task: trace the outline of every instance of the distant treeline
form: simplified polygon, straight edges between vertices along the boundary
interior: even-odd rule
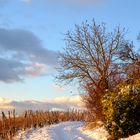
[[[81,121],[85,120],[87,113],[88,112],[84,111],[72,109],[73,110],[63,111],[45,111],[47,112],[39,111],[35,111],[29,110],[24,112],[22,115],[18,116],[16,114],[15,110],[11,111],[8,111],[8,115],[4,115],[6,114],[3,112],[1,112],[0,123],[0,139],[5,140],[12,140],[14,135],[15,136],[18,132],[20,130],[25,130],[31,128],[43,127],[45,125],[50,125],[52,124],[61,122],[66,121]]]

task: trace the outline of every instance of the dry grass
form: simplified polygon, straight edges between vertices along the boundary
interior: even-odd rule
[[[85,126],[84,125],[83,130],[90,130],[95,128],[99,128],[103,126],[103,122],[99,121],[94,121],[96,122],[87,122]]]
[[[40,111],[36,111],[34,112],[30,110],[31,111],[24,111],[26,112],[22,115],[18,116],[15,115],[15,110],[12,112],[8,112],[8,115],[6,116],[3,111],[2,114],[0,121],[0,139],[5,140],[12,140],[12,137],[16,135],[17,134],[19,130],[25,130],[29,128],[33,128],[42,127],[45,125],[48,125],[61,122],[64,121],[79,121],[84,120],[86,112],[78,110],[60,111],[45,111],[47,112]]]

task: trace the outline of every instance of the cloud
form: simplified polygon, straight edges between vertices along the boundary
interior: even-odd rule
[[[46,63],[50,65],[52,65],[56,64],[56,52],[49,50],[46,49],[42,47],[41,41],[31,32],[26,30],[18,29],[2,29],[1,27],[0,32],[0,49],[1,51],[5,51],[11,53],[13,53],[13,56],[18,59],[19,58],[27,60],[37,61]]]
[[[64,105],[66,107],[74,108],[72,107],[76,108],[75,107],[79,108],[83,106],[82,101],[80,100],[82,100],[80,96],[78,95],[75,96],[67,97],[66,96],[62,97],[58,97],[51,100],[48,100],[49,103],[52,103],[50,102],[60,105]]]
[[[30,76],[34,77],[37,76],[43,75],[51,72],[53,68],[57,65],[57,52],[51,50],[45,49],[42,45],[40,40],[31,32],[26,30],[16,29],[6,29],[0,28],[0,68],[1,66],[0,73],[0,81],[5,82],[15,82],[24,80],[25,77]]]
[[[26,71],[28,75],[34,77],[45,74],[47,70],[47,66],[44,64],[35,63],[26,67],[25,68]]]
[[[6,82],[8,83],[16,81],[22,81],[21,74],[25,72],[23,72],[24,66],[25,65],[19,62],[14,60],[13,61],[4,59],[2,58],[0,58],[0,68],[1,66],[0,71],[0,81]]]
[[[47,99],[43,101],[30,100],[28,101],[14,101],[3,98],[0,98],[0,110],[5,111],[6,111],[10,110],[15,109],[17,113],[22,113],[26,110],[44,110],[42,111],[51,110],[67,110],[71,108],[71,109],[75,108],[76,109],[84,109],[83,106],[83,104],[81,100],[81,97],[77,95],[78,96],[64,97],[58,97],[54,99],[50,100],[51,99]]]
[[[11,101],[7,99],[3,98],[0,98],[0,109],[6,109],[4,110],[9,109],[13,109],[13,105],[12,107],[10,104]]]

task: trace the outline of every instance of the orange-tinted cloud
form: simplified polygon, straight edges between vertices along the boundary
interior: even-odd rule
[[[35,63],[31,65],[30,65],[25,68],[25,70],[27,74],[28,75],[34,77],[36,77],[47,73],[47,66],[45,64]]]
[[[11,102],[12,101],[4,98],[0,98],[0,109],[13,109],[13,106],[10,105]]]

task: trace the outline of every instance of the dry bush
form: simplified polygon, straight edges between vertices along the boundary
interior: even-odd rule
[[[89,122],[100,120],[104,120],[104,117],[102,113],[102,105],[100,101],[102,96],[101,97],[101,92],[98,90],[97,92],[97,88],[95,91],[94,86],[90,85],[87,85],[86,88],[87,94],[84,96],[82,96],[83,100],[84,103],[89,112],[90,116],[89,114],[87,120]]]

